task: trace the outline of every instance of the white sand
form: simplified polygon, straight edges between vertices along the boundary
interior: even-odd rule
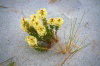
[[[22,14],[22,10],[25,16],[28,16],[35,13],[36,11],[37,10],[41,8],[47,8],[49,16],[47,17],[63,17],[65,21],[63,26],[61,32],[59,32],[59,34],[61,37],[62,39],[63,35],[63,31],[66,29],[64,28],[69,21],[70,17],[71,19],[71,14],[73,13],[73,19],[76,17],[78,17],[78,21],[80,19],[84,11],[86,12],[84,19],[85,22],[88,23],[86,26],[84,31],[87,33],[89,33],[89,37],[92,42],[91,45],[84,49],[80,52],[74,55],[68,62],[63,65],[66,66],[100,66],[100,33],[99,35],[100,29],[100,0],[61,0],[61,1],[59,0],[56,2],[52,4],[48,4],[49,0],[0,0],[0,5],[7,7],[9,8],[1,8],[0,6],[0,62],[2,62],[12,57],[14,57],[13,61],[14,60],[16,62],[17,66],[57,66],[58,62],[59,63],[64,59],[65,55],[57,54],[59,55],[53,55],[55,54],[51,51],[50,51],[46,53],[42,53],[38,52],[33,49],[28,47],[26,42],[24,41],[25,37],[27,34],[20,29],[20,19],[23,15]],[[74,11],[74,13],[72,12]],[[63,39],[62,40],[63,42]]]

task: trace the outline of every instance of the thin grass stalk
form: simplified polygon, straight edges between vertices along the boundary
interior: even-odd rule
[[[74,37],[76,35],[77,31],[78,31],[81,24],[83,20],[84,15],[85,17],[85,12],[84,12],[80,21],[78,25],[74,34]]]
[[[74,54],[83,49],[90,45],[90,43],[88,43],[88,44],[82,47],[77,49],[70,54],[70,55],[65,58],[59,66],[63,66],[64,63],[74,55]]]
[[[67,56],[59,66],[64,66],[62,65],[76,53],[72,53],[68,56]]]

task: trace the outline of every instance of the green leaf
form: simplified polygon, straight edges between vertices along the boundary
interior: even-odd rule
[[[56,32],[59,28],[58,26],[55,26],[55,27]]]
[[[15,66],[15,62],[12,62],[7,65],[9,66]]]
[[[45,17],[44,19],[42,19],[44,27],[45,26],[47,26],[47,21]]]
[[[29,30],[28,34],[33,36],[37,38],[39,40],[41,40],[41,38],[38,34],[37,31],[33,28],[35,27],[29,26],[31,27],[27,30]]]
[[[43,51],[47,51],[48,49],[44,47],[34,46],[34,49],[41,52]]]

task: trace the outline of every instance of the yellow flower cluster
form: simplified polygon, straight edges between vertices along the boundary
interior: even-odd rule
[[[44,8],[43,8],[39,10],[38,9],[37,14],[38,14],[40,18],[46,18],[47,16],[47,10]]]
[[[39,25],[43,25],[38,21],[30,21],[30,25],[34,27],[35,29],[38,28]]]
[[[54,19],[56,18],[49,18],[48,20],[48,24],[53,25],[55,25],[56,20]]]
[[[29,17],[32,18],[30,20],[34,22],[34,21],[38,21],[39,19],[39,15],[37,14],[33,14]]]
[[[36,29],[38,34],[41,36],[44,36],[46,33],[46,29],[43,25],[39,25]]]
[[[49,34],[52,34],[49,36],[53,35],[51,36],[55,35],[51,32],[50,31],[50,30],[54,31],[53,30],[50,25],[52,25],[60,27],[63,23],[63,18],[51,18],[47,20],[47,10],[45,8],[41,8],[43,9],[38,10],[36,14],[32,14],[30,17],[30,19],[24,18],[21,19],[21,27],[24,32],[27,32],[31,35],[33,36],[27,36],[25,40],[26,40],[30,47],[31,45],[33,48],[34,45],[38,46],[38,44],[37,40],[39,40],[43,38],[40,37],[45,37],[43,36],[48,37]],[[53,38],[50,38],[50,42],[51,40]],[[44,40],[46,40],[46,39],[42,39]],[[38,36],[35,36],[36,35]]]
[[[46,28],[42,25],[40,21],[42,21],[39,19],[43,18],[46,18],[47,13],[46,9],[41,9],[37,11],[37,14],[32,14],[34,15],[30,16],[31,20],[30,21],[30,25],[34,27],[39,35],[42,36],[44,36],[46,33]],[[43,11],[43,12],[42,13],[42,11]],[[40,17],[41,17],[42,18],[40,18]]]
[[[37,32],[40,36],[44,36],[46,33],[46,28],[42,25],[41,20],[42,19],[47,17],[47,10],[44,8],[43,8],[39,10],[38,9],[37,14],[32,14],[30,17],[30,22],[27,18],[23,18],[21,21],[21,29],[22,27],[23,31],[28,32],[28,30],[27,30],[29,26],[33,26],[36,30]],[[63,24],[63,18],[51,18],[47,20],[47,23],[51,25],[55,25],[59,27]]]
[[[55,26],[61,27],[61,26],[63,23],[63,18],[51,18],[48,20],[48,24],[53,25],[57,25]]]
[[[28,32],[29,23],[28,22],[30,21],[26,18],[22,18],[21,21],[21,27],[24,32]]]
[[[37,45],[37,39],[33,36],[26,36],[26,39],[25,39],[29,45],[30,46],[34,47],[32,46]]]

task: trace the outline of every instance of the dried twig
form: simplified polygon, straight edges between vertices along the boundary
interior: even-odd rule
[[[85,48],[89,45],[91,44],[89,42],[88,44],[82,47],[77,49],[71,53],[70,52],[69,56],[66,57],[59,66],[63,66],[64,63],[69,59],[76,53],[81,50]]]
[[[63,66],[64,63],[76,53],[74,52],[72,53],[63,60],[63,62],[58,66]]]
[[[10,8],[2,5],[0,5],[0,8]]]

